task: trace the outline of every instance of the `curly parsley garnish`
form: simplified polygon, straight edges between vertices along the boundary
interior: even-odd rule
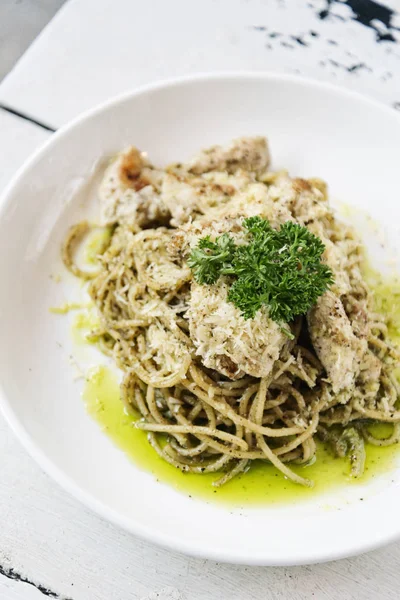
[[[238,308],[246,319],[253,318],[258,310],[264,305],[268,307],[269,317],[278,322],[289,322],[299,315],[306,313],[309,309],[333,282],[333,274],[329,267],[320,261],[325,248],[321,240],[305,227],[289,221],[283,224],[278,231],[273,229],[268,221],[257,216],[244,219],[243,224],[249,234],[249,244],[237,246],[229,234],[222,234],[212,241],[209,236],[202,238],[192,251],[188,261],[196,281],[201,284],[214,284],[222,275],[231,276],[231,286],[228,293],[228,300]]]

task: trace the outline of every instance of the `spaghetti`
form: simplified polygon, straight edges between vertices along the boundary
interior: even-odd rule
[[[353,230],[337,220],[327,202],[325,185],[319,180],[291,180],[286,173],[273,173],[258,161],[253,171],[239,151],[235,166],[224,156],[223,171],[218,171],[218,158],[209,166],[175,165],[164,171],[157,170],[135,154],[135,177],[120,176],[116,184],[120,209],[126,195],[130,193],[131,219],[127,218],[128,211],[116,209],[107,225],[112,227],[109,245],[99,257],[99,269],[88,272],[77,265],[75,247],[91,227],[86,222],[76,225],[70,230],[63,247],[64,263],[76,276],[89,280],[88,290],[100,318],[100,328],[91,334],[124,373],[121,389],[121,398],[126,410],[140,414],[135,426],[147,432],[149,443],[163,459],[184,472],[200,473],[221,471],[221,476],[214,485],[221,485],[249,468],[254,460],[268,461],[288,478],[302,485],[311,486],[312,482],[294,472],[289,464],[307,464],[315,460],[317,438],[330,445],[339,456],[350,455],[354,477],[363,473],[364,442],[382,446],[399,441],[400,411],[395,409],[400,389],[395,374],[400,356],[389,340],[386,317],[373,311],[373,295],[362,275],[363,249]],[[187,249],[199,231],[240,231],[240,218],[248,214],[265,214],[274,226],[274,219],[291,219],[306,226],[323,240],[327,249],[327,259],[336,275],[334,291],[362,351],[352,374],[352,384],[340,389],[330,376],[323,352],[317,353],[314,341],[318,333],[310,331],[312,320],[305,315],[288,324],[293,337],[281,343],[269,372],[259,378],[245,364],[235,363],[235,374],[229,377],[234,353],[216,356],[214,369],[205,361],[193,336],[189,318],[194,282],[187,261]],[[189,185],[194,192],[195,202],[185,206],[185,213],[171,210],[163,184],[173,176],[177,185]],[[393,432],[386,440],[377,440],[368,429],[371,422],[393,423]],[[148,200],[157,197],[157,208],[152,215]],[[115,159],[110,168],[118,179]],[[162,200],[162,221],[156,221]],[[177,206],[181,192],[177,188],[175,195]],[[135,190],[135,182],[140,181],[142,186]],[[293,194],[288,201],[288,185]]]

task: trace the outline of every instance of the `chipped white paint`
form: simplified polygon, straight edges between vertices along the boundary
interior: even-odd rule
[[[0,100],[41,120],[58,126],[88,107],[112,95],[147,82],[179,74],[207,71],[248,69],[293,72],[335,82],[376,97],[390,105],[400,102],[400,92],[397,75],[400,65],[400,21],[398,15],[391,18],[391,29],[378,19],[366,26],[356,20],[350,2],[332,1],[330,14],[323,20],[317,15],[328,6],[325,0],[194,0],[153,0],[147,3],[136,0],[71,0],[0,87]],[[218,564],[185,557],[153,546],[118,530],[87,511],[55,485],[31,460],[0,417],[0,516],[0,565],[5,571],[12,569],[31,583],[15,581],[0,575],[0,600],[39,600],[45,598],[35,585],[42,585],[61,599],[86,600],[282,600],[372,600],[398,600],[400,584],[400,542],[367,555],[324,565],[288,568],[251,568]],[[1,189],[31,151],[51,134],[0,111]],[[389,35],[396,41],[376,41],[380,37]],[[395,0],[385,0],[385,6],[396,6]]]

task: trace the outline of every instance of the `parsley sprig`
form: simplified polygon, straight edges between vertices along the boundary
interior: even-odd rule
[[[230,277],[231,286],[228,293],[228,300],[238,308],[246,319],[253,318],[259,309],[264,305],[268,307],[269,317],[278,322],[290,322],[298,315],[306,313],[309,309],[333,282],[333,274],[329,267],[320,261],[325,248],[321,240],[305,227],[289,221],[283,224],[279,230],[273,229],[268,221],[260,217],[256,216],[244,219],[243,224],[248,232],[249,244],[237,246],[233,238],[226,233],[216,237],[215,241],[211,241],[210,236],[202,238],[192,251],[188,261],[196,281],[201,284],[213,284],[223,275]]]

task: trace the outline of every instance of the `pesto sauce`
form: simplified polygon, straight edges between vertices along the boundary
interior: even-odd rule
[[[49,308],[49,312],[55,314],[65,315],[72,311],[81,310],[90,305],[87,305],[87,306],[81,303],[73,302],[68,302],[59,306],[51,307]]]
[[[169,484],[181,492],[210,500],[232,505],[254,505],[289,502],[309,498],[329,489],[351,482],[351,486],[364,483],[375,476],[390,469],[397,454],[398,446],[384,447],[383,448],[367,445],[365,474],[359,479],[352,479],[349,474],[350,468],[349,460],[345,458],[335,458],[322,444],[318,443],[317,458],[314,464],[307,466],[290,465],[296,473],[314,480],[315,484],[314,488],[306,488],[288,480],[272,466],[260,461],[255,461],[248,472],[238,476],[220,488],[215,488],[211,483],[219,478],[221,474],[198,474],[184,473],[161,459],[149,444],[145,432],[135,428],[134,424],[139,415],[128,415],[125,411],[120,399],[119,386],[115,374],[105,366],[98,366],[90,371],[86,380],[83,396],[88,413],[98,422],[102,429],[122,451],[139,467],[150,472],[159,480]],[[390,425],[380,425],[380,432],[374,429],[373,433],[385,437],[390,434]]]
[[[84,255],[83,257],[86,264],[93,266],[97,266],[99,262],[98,257],[102,254],[109,244],[111,237],[111,231],[112,231],[110,227],[101,228],[95,229],[89,233],[87,241],[85,243],[83,251]]]
[[[273,467],[261,461],[255,461],[247,472],[238,476],[220,488],[215,488],[211,483],[219,478],[220,474],[199,474],[183,473],[160,458],[147,441],[146,433],[134,427],[134,423],[140,415],[127,415],[120,399],[119,386],[116,375],[105,366],[97,366],[88,373],[84,386],[83,397],[88,413],[98,422],[102,429],[123,452],[139,467],[153,474],[155,478],[170,485],[183,493],[229,505],[251,505],[280,504],[314,497],[332,488],[348,485],[356,486],[392,469],[399,452],[399,444],[386,447],[377,447],[366,443],[366,456],[365,471],[362,477],[355,479],[350,476],[349,458],[335,458],[322,443],[317,443],[316,462],[307,466],[290,465],[295,472],[314,481],[314,488],[308,488],[292,483]],[[366,277],[373,285],[376,310],[389,314],[390,333],[394,341],[400,341],[400,282],[384,281],[370,269]],[[77,344],[87,343],[86,334],[97,325],[97,318],[94,312],[87,310],[76,315],[73,324],[72,337]],[[375,436],[384,438],[390,435],[392,429],[390,424],[371,425],[371,431]]]
[[[94,330],[98,328],[100,324],[98,316],[95,312],[94,308],[89,308],[89,309],[79,312],[73,318],[71,331],[72,339],[75,345],[80,346],[90,343],[86,336]]]
[[[387,324],[390,339],[397,345],[400,345],[400,280],[396,277],[390,284],[378,274],[372,272],[367,278],[373,290],[374,296],[374,306],[376,311],[387,316]],[[371,281],[371,277],[375,278]]]

